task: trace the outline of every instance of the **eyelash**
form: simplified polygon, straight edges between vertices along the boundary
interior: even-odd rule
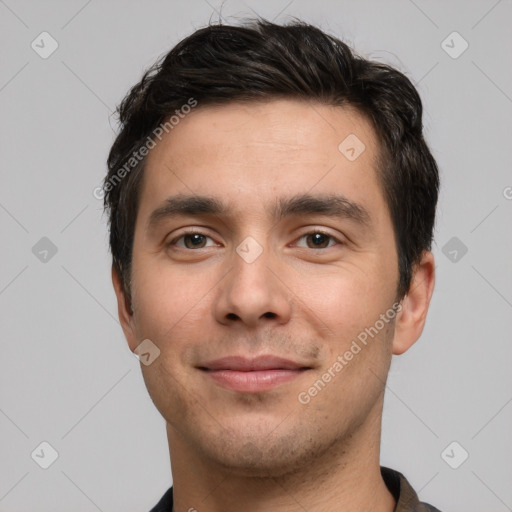
[[[316,229],[302,234],[297,240],[299,240],[310,235],[321,234],[333,240],[338,244],[343,245],[343,242],[331,234],[327,232],[320,229]],[[190,230],[183,233],[169,242],[168,246],[172,246],[176,244],[176,242],[189,235],[200,235],[212,239],[212,237],[206,235],[200,231],[196,231]],[[324,250],[333,247],[333,245],[330,246],[316,249],[307,247],[301,247],[304,248],[309,249],[317,251],[320,249]],[[193,251],[196,249],[191,249],[183,247],[178,248],[189,251]],[[199,249],[203,249],[206,247],[199,247]]]

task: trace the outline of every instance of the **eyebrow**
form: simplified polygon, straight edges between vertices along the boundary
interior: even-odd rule
[[[319,195],[301,194],[297,196],[277,198],[269,214],[277,221],[293,216],[322,215],[340,218],[354,221],[362,226],[370,228],[372,224],[369,212],[364,206],[339,194],[325,194]],[[153,211],[150,215],[147,227],[152,228],[159,224],[162,220],[182,216],[228,216],[230,212],[229,206],[219,199],[211,196],[187,195],[180,194],[166,198],[164,204]]]
[[[278,221],[289,216],[312,215],[317,214],[351,220],[367,227],[371,227],[371,217],[367,209],[362,205],[339,194],[317,195],[303,194],[287,198],[280,198],[276,206],[273,211],[273,217]]]

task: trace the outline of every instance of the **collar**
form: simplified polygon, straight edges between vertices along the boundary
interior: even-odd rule
[[[392,494],[396,501],[394,512],[440,512],[438,509],[428,504],[420,502],[416,493],[403,474],[386,467],[381,467],[381,474],[384,481],[389,490]],[[173,512],[173,489],[171,486],[158,503],[150,512]]]

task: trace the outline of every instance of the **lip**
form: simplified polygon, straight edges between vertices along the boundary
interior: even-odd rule
[[[230,356],[208,362],[198,367],[203,372],[221,386],[235,391],[247,393],[256,393],[270,390],[280,385],[290,381],[298,377],[310,368],[294,361],[270,355],[266,355],[253,358],[248,358],[241,356]]]

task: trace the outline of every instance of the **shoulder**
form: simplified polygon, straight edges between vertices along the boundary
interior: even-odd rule
[[[396,499],[396,507],[394,512],[441,512],[441,511],[428,503],[420,502],[417,494],[403,474],[397,471],[385,467],[381,467],[381,473],[384,481],[389,490]]]
[[[174,488],[170,487],[155,506],[149,512],[171,512],[173,507],[173,489]]]

